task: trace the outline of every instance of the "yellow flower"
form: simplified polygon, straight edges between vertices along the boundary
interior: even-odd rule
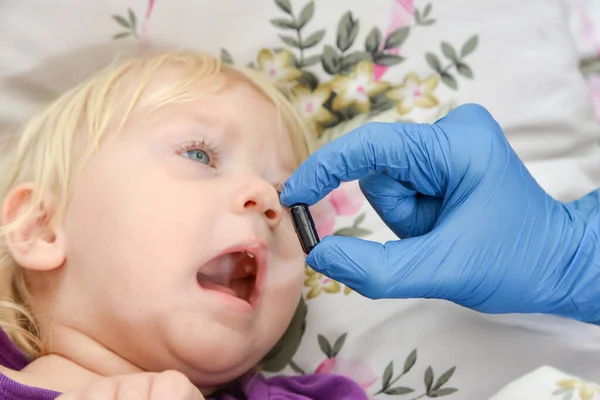
[[[436,74],[422,81],[415,72],[411,72],[406,75],[402,84],[391,89],[385,94],[389,99],[397,101],[396,106],[398,114],[405,115],[417,106],[423,108],[429,108],[439,105],[439,100],[434,96],[433,92],[437,86],[439,79]]]
[[[357,64],[353,72],[349,75],[338,75],[325,85],[334,88],[337,95],[334,100],[332,106],[334,110],[338,111],[350,106],[355,106],[357,110],[362,113],[369,112],[371,104],[370,97],[378,94],[385,90],[389,85],[386,81],[375,81],[373,73],[374,67],[372,62],[368,60],[364,60]]]
[[[302,72],[293,66],[293,61],[291,53],[289,51],[285,50],[275,53],[268,49],[262,49],[257,56],[257,60],[259,68],[274,84],[288,83],[296,80],[302,76]]]
[[[332,294],[341,292],[343,285],[313,270],[308,265],[305,269],[305,277],[304,286],[311,288],[307,295],[307,299],[311,299],[317,297],[323,292]],[[347,295],[351,293],[351,289],[344,286],[343,294]]]
[[[600,387],[594,386],[587,384],[580,380],[573,378],[561,380],[555,384],[562,389],[571,389],[574,391],[578,390],[579,398],[582,400],[592,400],[595,398],[595,394],[600,394]]]
[[[323,129],[321,124],[325,124],[333,120],[335,117],[330,111],[323,107],[323,105],[331,95],[331,89],[323,86],[317,87],[313,92],[306,86],[297,85],[293,90],[294,97],[293,95],[292,101],[299,114],[307,122],[314,132],[321,133]]]

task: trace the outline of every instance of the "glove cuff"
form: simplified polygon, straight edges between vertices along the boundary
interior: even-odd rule
[[[570,207],[566,207],[572,222],[573,231],[564,239],[572,242],[570,257],[562,282],[568,289],[562,301],[563,305],[558,308],[556,314],[570,317],[585,322],[597,324],[600,320],[600,215],[599,211],[582,213]]]

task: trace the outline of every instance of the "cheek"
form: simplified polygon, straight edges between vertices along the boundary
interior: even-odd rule
[[[204,197],[195,192],[202,189],[195,184],[191,191],[189,186],[148,171],[114,171],[102,169],[102,173],[86,175],[78,182],[70,204],[65,224],[69,244],[68,263],[87,275],[78,277],[95,286],[111,286],[108,290],[134,294],[157,292],[169,285],[190,281],[187,275],[191,274],[190,264],[204,239],[203,234],[214,213],[209,204],[201,203]]]
[[[304,274],[305,256],[296,237],[291,221],[287,221],[290,226],[284,226],[282,231],[277,233],[278,245],[277,250],[274,251],[273,258],[269,273],[265,283],[265,300],[271,320],[278,324],[276,331],[278,334],[282,334],[293,315],[296,308],[302,292],[302,285],[304,278]]]

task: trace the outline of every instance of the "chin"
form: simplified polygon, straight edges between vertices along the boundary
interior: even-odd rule
[[[190,365],[184,369],[178,369],[183,373],[199,388],[212,388],[230,383],[238,378],[255,369],[266,354],[260,354],[254,353],[248,356],[241,352],[237,352],[233,349],[228,349],[220,352],[215,352],[215,357],[211,357],[211,361],[204,361],[201,365],[196,362],[197,365]]]
[[[163,336],[162,345],[156,344],[166,351],[161,354],[153,352],[152,360],[148,359],[153,366],[148,365],[150,371],[161,371],[172,369],[182,372],[195,384],[199,387],[210,387],[225,384],[238,378],[256,367],[275,344],[283,332],[279,333],[279,326],[257,322],[257,326],[246,329],[236,329],[205,318],[198,318],[192,326],[181,324],[181,319],[172,320],[167,326],[171,328],[158,337]]]

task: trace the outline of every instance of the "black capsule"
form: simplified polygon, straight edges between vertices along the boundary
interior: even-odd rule
[[[319,243],[319,239],[312,216],[311,215],[308,206],[305,204],[294,204],[290,209],[295,229],[303,250],[307,255]]]

